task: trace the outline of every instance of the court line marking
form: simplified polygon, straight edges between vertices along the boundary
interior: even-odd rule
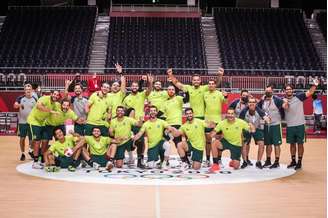
[[[160,185],[156,184],[155,191],[155,204],[156,218],[160,218],[160,197],[159,186]]]

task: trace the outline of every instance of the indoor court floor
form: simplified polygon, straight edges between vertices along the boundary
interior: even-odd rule
[[[305,146],[305,152],[303,163],[303,169],[291,176],[269,181],[248,183],[209,185],[181,186],[151,186],[115,185],[90,183],[81,183],[51,180],[25,175],[16,171],[16,166],[21,163],[19,159],[19,153],[18,138],[14,136],[0,136],[0,171],[1,175],[0,184],[0,218],[15,217],[31,217],[36,218],[40,217],[73,218],[95,218],[138,217],[142,218],[151,217],[171,218],[175,217],[184,218],[194,217],[198,218],[213,217],[257,217],[261,218],[272,217],[307,217],[326,217],[326,187],[327,143],[326,139],[309,139]],[[283,143],[282,148],[281,163],[290,163],[289,146]],[[251,146],[251,159],[255,159],[255,146]]]

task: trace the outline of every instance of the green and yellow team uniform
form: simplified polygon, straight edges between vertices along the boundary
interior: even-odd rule
[[[221,142],[223,146],[223,150],[227,150],[226,149],[230,150],[232,160],[240,160],[242,143],[242,135],[244,131],[249,131],[249,125],[245,121],[235,117],[235,121],[232,123],[228,122],[228,120],[226,119],[218,123],[215,129],[216,132],[221,132],[223,133],[223,137],[221,140]]]
[[[111,121],[110,128],[113,129],[114,133],[114,138],[122,137],[127,138],[127,139],[118,144],[115,156],[116,161],[117,160],[123,160],[124,156],[125,150],[130,151],[132,147],[133,143],[131,136],[132,127],[136,125],[137,123],[138,122],[134,119],[129,117],[124,116],[122,120],[121,121],[116,118]]]
[[[85,140],[88,145],[88,149],[90,153],[91,157],[92,160],[97,163],[101,165],[101,167],[105,167],[108,160],[106,158],[106,153],[108,149],[111,142],[111,139],[108,137],[100,136],[100,140],[98,141],[93,137],[95,136],[85,136]]]
[[[65,141],[62,143],[59,141],[58,140],[53,143],[49,148],[49,152],[50,151],[54,154],[55,158],[56,166],[60,166],[62,168],[66,168],[71,165],[73,165],[73,159],[74,158],[65,156],[65,150],[68,149],[73,149],[77,140],[77,138],[71,135],[66,135],[65,137]]]
[[[192,152],[192,159],[193,161],[202,162],[203,156],[203,151],[205,147],[206,143],[205,132],[206,125],[205,121],[195,118],[192,122],[188,121],[181,126],[179,130],[185,135],[187,136],[188,150]]]
[[[143,92],[138,92],[134,95],[131,93],[130,95],[126,96],[124,100],[123,101],[123,105],[127,108],[134,108],[135,112],[135,117],[138,121],[140,117],[144,118],[144,104],[146,97],[146,91],[141,91]]]
[[[59,112],[61,114],[50,114],[45,123],[46,125],[46,131],[47,139],[50,140],[52,139],[54,132],[54,128],[59,127],[63,130],[63,131],[65,135],[65,125],[64,125],[66,120],[71,119],[75,122],[78,118],[76,114],[70,109],[69,108],[67,112],[64,112],[62,111],[60,103],[56,103],[56,107],[55,111]]]
[[[208,91],[204,93],[205,111],[205,120],[215,122],[216,124],[220,122],[221,120],[221,115],[222,103],[226,102],[227,101],[225,97],[223,96],[222,92],[216,90],[212,92]]]
[[[116,92],[118,93],[111,93],[107,94],[109,95],[109,107],[111,108],[112,118],[116,117],[116,110],[118,106],[122,105],[123,100],[125,96],[125,93],[121,91]]]
[[[95,126],[96,127],[100,128],[102,136],[108,136],[108,129],[109,123],[107,122],[107,118],[109,106],[110,99],[108,95],[104,97],[99,97],[97,91],[90,96],[88,102],[91,106],[90,110],[87,117],[87,120],[85,128],[85,134],[88,135],[92,135],[92,130]]]
[[[195,86],[187,85],[183,85],[183,88],[182,88],[184,92],[188,92],[190,97],[189,100],[190,106],[193,110],[194,117],[202,119],[204,118],[205,106],[204,99],[204,95],[207,90],[208,92],[208,85],[202,85],[197,88],[193,87]]]
[[[183,97],[179,96],[175,96],[175,97],[168,99],[164,104],[164,111],[166,119],[166,122],[170,125],[180,125],[181,127],[182,121],[182,117],[183,101]]]
[[[47,136],[45,127],[45,123],[46,119],[50,116],[51,112],[44,112],[38,109],[36,104],[35,105],[29,115],[27,119],[27,122],[30,126],[31,131],[33,139],[38,141],[41,140],[47,140]],[[51,101],[51,96],[44,96],[40,98],[39,99],[37,103],[41,103],[46,107],[51,110],[56,110],[56,102]]]
[[[167,91],[152,91],[147,98],[151,105],[156,106],[158,110],[159,111],[164,112],[164,108],[165,102],[168,98],[169,97],[167,93]]]
[[[160,158],[158,158],[159,155],[164,157],[164,153],[165,151],[163,147],[164,140],[163,138],[163,134],[164,130],[170,125],[167,122],[160,119],[156,119],[156,121],[147,120],[142,126],[140,131],[144,133],[146,133],[148,140],[148,149],[147,153],[148,157],[148,162],[151,161],[156,161]]]

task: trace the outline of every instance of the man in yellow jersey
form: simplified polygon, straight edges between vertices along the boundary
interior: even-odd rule
[[[94,127],[98,127],[101,131],[101,135],[104,136],[108,136],[108,128],[109,124],[108,122],[111,117],[111,115],[109,112],[109,97],[108,93],[110,88],[109,84],[105,82],[101,85],[101,90],[96,92],[91,95],[86,106],[86,112],[88,113],[87,120],[85,128],[85,135],[92,135],[92,130]]]
[[[59,114],[52,114],[47,118],[45,122],[46,124],[46,136],[49,143],[49,140],[52,140],[54,132],[54,128],[59,127],[63,130],[64,134],[66,133],[65,125],[65,121],[70,119],[77,123],[83,123],[83,122],[82,118],[79,118],[70,108],[70,100],[66,99],[62,99],[61,103],[56,102],[56,106],[55,111],[59,112],[57,113]]]
[[[221,114],[222,104],[227,103],[227,99],[228,95],[226,92],[222,92],[217,90],[217,85],[215,80],[211,79],[210,79],[208,83],[208,92],[207,90],[204,94],[205,112],[205,121],[210,121],[216,123],[216,124],[221,121]],[[206,134],[206,161],[205,166],[208,167],[210,166],[210,159],[211,143],[211,139],[210,134]]]
[[[126,80],[125,76],[122,75],[123,71],[122,70],[122,66],[118,64],[115,64],[116,69],[119,74],[121,75],[120,78],[120,82],[118,81],[114,81],[112,84],[111,89],[111,93],[109,93],[109,103],[110,111],[112,118],[115,118],[116,116],[116,109],[120,104],[121,106],[126,93]]]
[[[106,167],[107,171],[111,171],[114,166],[114,158],[116,151],[117,147],[117,143],[120,143],[120,140],[111,139],[110,137],[103,136],[101,135],[101,131],[99,127],[93,127],[92,132],[92,136],[86,136],[84,137],[84,141],[88,146],[87,150],[84,146],[83,150],[82,150],[84,158],[87,161],[88,165],[89,165],[96,169],[99,169],[99,167]]]
[[[168,124],[177,129],[179,129],[182,124],[182,113],[184,101],[184,98],[181,96],[177,96],[175,87],[171,85],[167,89],[167,91],[169,98],[165,101],[164,110],[165,117]],[[181,142],[181,136],[178,136],[174,137],[173,141],[176,147],[179,142]]]
[[[48,172],[54,172],[59,170],[59,168],[66,168],[70,171],[75,171],[80,162],[79,159],[84,143],[81,139],[78,134],[74,135],[69,135],[71,134],[65,136],[63,130],[59,127],[54,128],[54,135],[56,140],[49,148],[45,154],[45,163],[46,165],[45,170]]]
[[[56,91],[52,91],[50,96],[44,96],[39,99],[27,118],[27,123],[29,124],[32,135],[32,142],[34,151],[33,152],[33,156],[34,162],[32,167],[38,169],[44,167],[38,163],[39,149],[42,140],[41,153],[42,156],[46,152],[48,143],[47,144],[45,121],[51,114],[59,114],[55,111],[56,107],[56,103],[60,97],[59,91],[54,90]]]
[[[215,172],[221,169],[218,163],[218,150],[224,151],[225,150],[229,150],[231,155],[231,160],[229,166],[235,169],[238,169],[240,165],[240,160],[242,144],[242,137],[243,131],[249,131],[250,125],[243,120],[239,119],[240,118],[235,118],[235,113],[234,109],[230,108],[227,111],[226,119],[218,123],[211,135],[213,138],[218,133],[223,135],[221,139],[217,139],[213,140],[212,146],[213,164],[210,169],[211,172]]]
[[[143,76],[141,81],[139,83],[134,81],[131,85],[131,93],[124,98],[123,102],[123,106],[125,106],[127,110],[126,111],[126,115],[134,118],[137,120],[143,119],[144,115],[144,105],[146,97],[147,97],[152,89],[153,78],[149,75],[145,76]],[[136,141],[135,146],[136,144],[137,149],[138,163],[139,167],[143,168],[143,156],[144,152],[145,144],[143,137],[140,140]],[[142,85],[143,81],[147,81],[148,85],[146,90],[142,90]],[[135,135],[141,129],[138,127],[134,126],[132,130]],[[132,152],[129,152],[130,160],[129,162],[132,163],[133,161]]]
[[[155,81],[153,86],[154,88],[150,93],[147,98],[148,101],[150,106],[156,106],[158,109],[158,115],[157,115],[160,119],[164,114],[164,108],[165,102],[168,98],[169,97],[167,91],[163,90],[161,81]]]
[[[203,157],[203,151],[205,147],[206,143],[205,130],[207,128],[215,128],[215,122],[207,123],[203,120],[198,119],[193,117],[193,112],[192,108],[185,109],[185,114],[187,119],[186,123],[183,124],[178,131],[175,131],[174,136],[181,135],[187,138],[187,141],[182,141],[178,143],[178,152],[180,157],[182,161],[181,169],[184,170],[189,168],[189,161],[187,155],[188,152],[192,152],[192,158],[191,156],[192,164],[192,168],[196,170],[200,169]]]
[[[142,124],[142,120],[140,118],[139,122],[136,120],[130,117],[125,116],[125,108],[122,106],[118,106],[116,110],[116,118],[112,119],[111,122],[109,132],[110,132],[110,136],[115,138],[116,139],[122,139],[121,143],[118,144],[115,156],[116,164],[115,162],[116,167],[120,168],[123,166],[123,162],[125,155],[125,151],[129,151],[131,150],[133,146],[133,142],[131,138],[132,134],[131,134],[133,126],[139,126],[139,128]],[[141,163],[141,159],[139,160],[138,158],[138,162],[137,167],[141,168],[145,168],[144,167],[143,163]]]
[[[201,85],[201,77],[198,75],[193,75],[192,80],[192,85],[187,85],[183,84],[177,80],[173,73],[172,69],[168,69],[167,72],[169,78],[175,86],[179,89],[189,93],[189,97],[190,107],[193,109],[195,118],[204,119],[205,106],[204,99],[204,93],[209,90],[208,89],[208,85]],[[217,83],[220,84],[224,73],[224,69],[223,68],[219,68],[218,72]]]
[[[164,130],[166,129],[171,132],[175,130],[165,121],[157,118],[158,110],[156,106],[150,106],[150,119],[143,124],[140,131],[134,136],[133,140],[135,141],[142,137],[145,133],[148,139],[148,148],[147,157],[148,155],[147,165],[149,168],[153,168],[156,166],[156,162],[160,159],[162,160],[161,167],[167,166],[166,162],[168,161],[170,152],[170,143],[164,140]]]

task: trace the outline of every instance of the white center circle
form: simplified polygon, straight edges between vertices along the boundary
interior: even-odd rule
[[[129,168],[125,166],[121,169],[114,168],[110,173],[104,169],[97,170],[90,168],[79,168],[74,172],[70,172],[66,169],[62,169],[58,172],[47,172],[43,170],[32,168],[32,162],[22,164],[18,165],[16,169],[21,173],[29,175],[48,179],[68,181],[72,182],[95,183],[130,185],[201,185],[214,184],[237,183],[242,183],[266,181],[289,176],[297,172],[293,169],[287,169],[287,165],[281,164],[279,168],[273,169],[263,168],[265,169],[258,169],[253,166],[249,166],[244,169],[234,170],[228,166],[230,159],[223,157],[222,162],[224,167],[216,173],[210,173],[207,168],[202,168],[199,170],[180,170],[179,167],[180,162],[176,156],[170,159],[170,168],[166,169],[152,169],[144,170],[133,167]]]

